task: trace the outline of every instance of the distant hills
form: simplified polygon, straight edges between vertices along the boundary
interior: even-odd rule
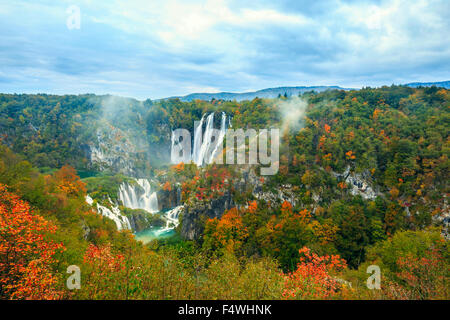
[[[239,101],[248,100],[252,100],[256,97],[263,98],[275,98],[279,96],[296,96],[302,93],[310,91],[322,92],[328,90],[358,90],[351,88],[344,88],[337,86],[297,86],[289,87],[268,88],[252,92],[236,93],[227,92],[211,93],[194,93],[183,96],[178,96],[162,99],[161,100],[178,98],[182,101],[189,102],[196,99],[201,100],[209,101],[213,99],[220,100],[234,100]],[[442,81],[440,82],[416,82],[404,84],[406,86],[415,88],[421,86],[432,86],[443,87],[449,90],[450,86],[450,81]]]
[[[215,93],[194,93],[184,96],[170,97],[173,98],[178,98],[182,101],[191,101],[197,99],[202,100],[209,101],[213,98],[217,100],[234,100],[238,101],[247,100],[251,100],[256,97],[263,98],[275,98],[281,95],[292,96],[309,91],[313,90],[317,92],[336,89],[339,90],[350,90],[336,86],[296,86],[294,87],[287,87],[269,88],[252,92],[238,93],[223,92]]]
[[[450,89],[450,81],[443,81],[439,82],[416,82],[405,84],[407,86],[415,88],[422,86],[425,87],[431,86],[442,87],[448,89]]]

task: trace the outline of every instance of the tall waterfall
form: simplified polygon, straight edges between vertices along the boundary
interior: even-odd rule
[[[205,114],[204,114],[201,119],[201,120],[197,126],[194,130],[194,145],[192,149],[192,154],[191,158],[194,163],[198,164],[201,160],[199,156],[202,145],[202,135],[203,125]]]
[[[219,142],[217,143],[215,148],[212,153],[210,158],[208,159],[208,163],[212,163],[214,159],[219,156],[223,156],[222,155],[217,153],[219,153],[219,145],[222,145],[226,132],[227,127],[226,123],[227,117],[225,113],[223,112],[222,111],[221,127],[219,136],[218,140]],[[232,126],[230,121],[232,120],[228,119],[230,123],[229,124],[230,128]]]
[[[193,154],[194,161],[198,166],[202,166],[204,162],[205,163],[206,163],[208,159],[206,157],[207,151],[209,150],[212,134],[213,125],[214,121],[214,113],[211,113],[207,118],[206,124],[206,128],[204,134],[201,146],[200,146],[199,150],[194,147]]]
[[[159,212],[158,205],[158,201],[156,192],[152,192],[150,182],[146,179],[135,179],[137,185],[126,183],[122,183],[119,188],[119,198],[122,202],[124,206],[133,209],[143,209],[151,213]]]
[[[231,126],[230,120],[224,112],[222,112],[221,124],[218,136],[214,135],[214,111],[207,116],[204,114],[199,122],[194,128],[194,133],[193,146],[191,156],[191,161],[195,163],[198,166],[212,163],[218,156],[222,156],[219,152],[221,148],[218,147],[222,145],[226,132],[227,126]],[[171,150],[173,150],[175,143],[175,134],[172,132]],[[175,159],[172,155],[171,160],[172,163],[176,163]],[[203,128],[206,116],[206,121],[205,130],[203,133]],[[214,141],[211,141],[214,136]]]

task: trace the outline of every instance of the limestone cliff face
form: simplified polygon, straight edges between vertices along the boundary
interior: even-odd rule
[[[372,182],[371,175],[367,169],[361,173],[355,173],[350,171],[350,166],[348,166],[345,171],[341,174],[336,173],[332,173],[335,177],[346,182],[350,187],[350,193],[353,195],[360,195],[364,199],[368,200],[372,200],[381,194],[376,186],[372,188]]]
[[[159,211],[165,211],[181,205],[181,187],[178,183],[169,191],[170,190],[165,190],[161,189],[157,192],[158,202],[158,207]]]
[[[166,221],[159,215],[155,214],[151,214],[142,210],[133,210],[133,213],[128,214],[128,218],[131,226],[131,228],[134,232],[138,232],[142,231],[151,227],[165,227]]]
[[[141,164],[146,162],[148,154],[141,150],[147,150],[148,147],[143,139],[132,137],[128,132],[113,126],[102,123],[97,130],[96,134],[96,138],[84,147],[86,153],[90,161],[90,166],[98,169],[101,171],[109,170],[131,176],[135,176],[146,175],[145,167]]]
[[[247,192],[254,193],[256,189],[260,190],[262,188],[261,183],[249,165],[241,167],[241,178],[232,182],[233,187],[235,191],[232,194],[231,190],[226,190],[223,196],[213,199],[208,202],[202,201],[193,201],[185,203],[180,225],[180,233],[183,238],[190,240],[198,239],[202,235],[203,231],[204,223],[206,219],[221,218],[225,211],[238,206],[233,195],[241,195]]]
[[[206,219],[220,218],[225,211],[236,206],[230,193],[226,192],[224,196],[214,199],[209,202],[198,202],[190,205],[186,205],[183,212],[180,232],[182,237],[189,240],[198,239],[203,232],[203,226]]]
[[[138,214],[132,214],[128,216],[132,230],[135,232],[139,232],[143,230],[149,226],[148,218],[144,215]]]

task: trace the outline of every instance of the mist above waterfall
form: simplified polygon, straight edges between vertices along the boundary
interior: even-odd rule
[[[100,104],[102,113],[102,117],[105,119],[111,120],[123,118],[127,114],[131,113],[132,109],[137,109],[135,108],[143,107],[143,102],[135,99],[110,95],[101,96]]]
[[[89,98],[89,102],[93,105],[96,110],[96,116],[92,117],[80,118],[80,119],[88,129],[86,135],[86,143],[89,147],[88,152],[88,156],[91,162],[92,168],[98,168],[103,171],[108,170],[115,172],[120,172],[129,176],[147,176],[150,169],[149,155],[150,151],[149,144],[149,140],[146,134],[146,116],[148,109],[147,103],[129,98],[107,95],[105,96],[94,96]]]
[[[303,119],[304,121],[307,106],[307,102],[301,98],[296,96],[292,96],[287,100],[281,100],[280,98],[276,104],[280,113],[282,120],[281,132],[291,129],[297,131],[304,127]]]

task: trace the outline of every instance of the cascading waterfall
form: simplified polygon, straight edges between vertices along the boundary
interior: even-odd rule
[[[127,229],[131,229],[131,225],[128,218],[126,216],[122,215],[118,206],[115,206],[110,198],[108,198],[109,201],[111,205],[111,209],[107,207],[101,205],[97,203],[97,212],[106,217],[114,221],[116,225],[118,230]],[[88,195],[86,197],[86,201],[89,205],[93,205],[94,202],[92,198]]]
[[[92,205],[94,201],[93,201],[92,197],[91,197],[88,195],[86,195],[86,202],[90,205]]]
[[[119,188],[119,199],[123,202],[124,206],[133,209],[143,209],[151,213],[159,212],[158,205],[157,193],[152,191],[150,183],[147,179],[136,179],[136,184],[122,183]],[[174,229],[179,224],[178,217],[183,206],[178,206],[166,212],[164,215],[166,219],[166,226],[162,228],[153,231],[156,236],[159,236]]]
[[[158,201],[156,192],[152,192],[150,182],[146,179],[135,179],[137,185],[130,184],[125,182],[120,185],[119,190],[119,198],[122,202],[124,206],[133,209],[143,209],[151,213],[159,212],[158,205]]]
[[[164,228],[160,229],[155,232],[156,235],[160,235],[164,233],[174,229],[175,228],[179,225],[179,215],[184,207],[183,205],[180,205],[166,212],[165,216],[166,218],[166,225]]]
[[[198,166],[211,163],[219,156],[219,147],[223,142],[226,132],[227,127],[231,127],[231,121],[223,111],[222,113],[221,124],[219,136],[217,137],[217,141],[210,142],[213,136],[214,122],[214,112],[208,115],[204,114],[199,122],[194,128],[194,135],[193,146],[191,156],[191,161],[195,163]],[[171,162],[175,164],[176,162],[173,152],[175,143],[175,137],[174,132],[172,132],[171,143]],[[206,118],[205,132],[203,132],[203,126],[205,122],[205,116]],[[215,144],[213,152],[211,152],[213,142]]]

